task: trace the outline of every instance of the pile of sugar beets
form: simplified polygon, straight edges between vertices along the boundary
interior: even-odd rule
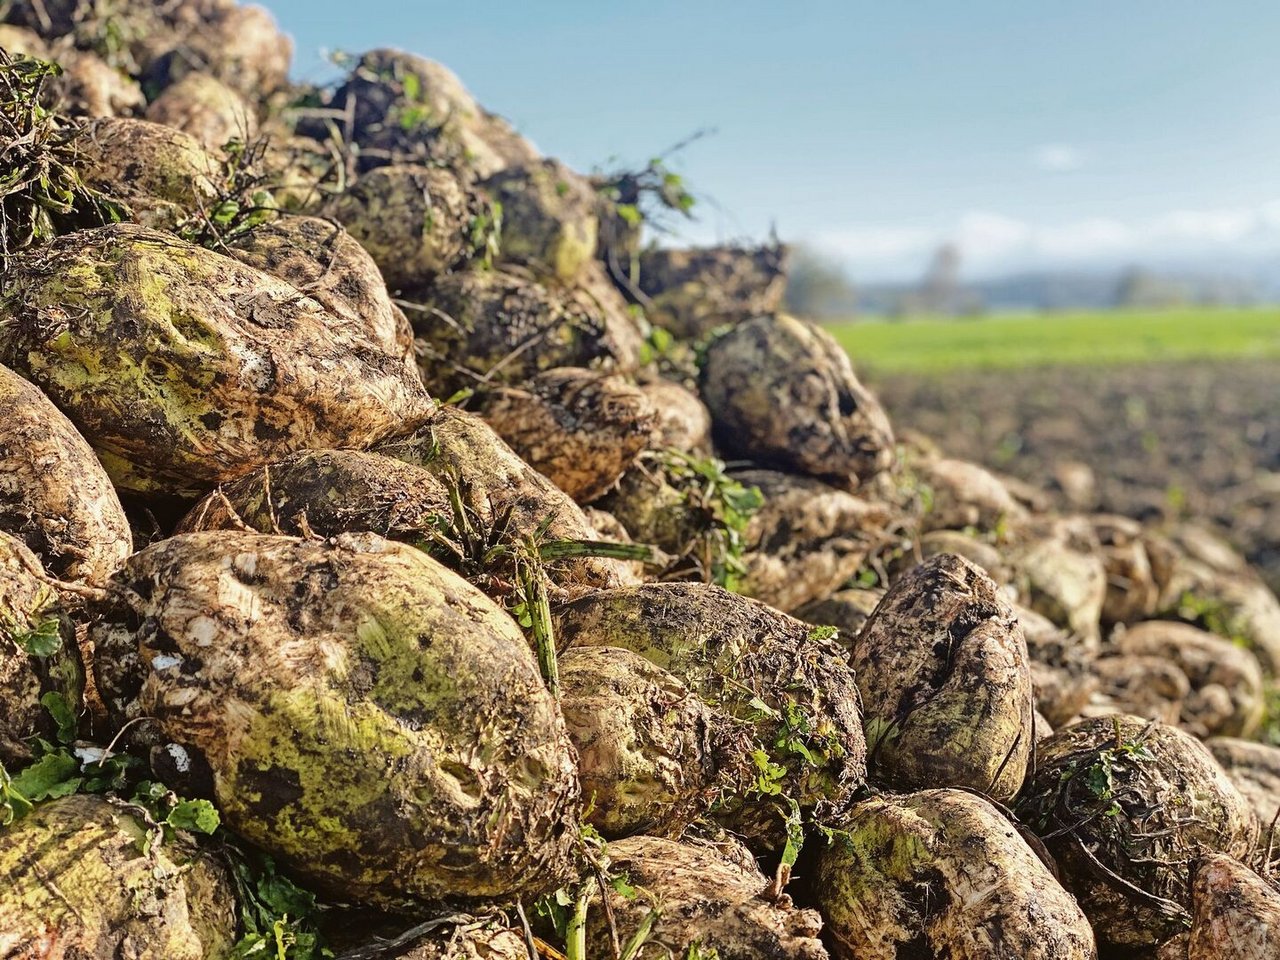
[[[1280,749],[1262,742],[1280,668],[1280,605],[1234,551],[1189,522],[1154,530],[1122,517],[1061,513],[1040,493],[900,435],[825,331],[777,311],[786,267],[782,248],[661,250],[640,241],[645,221],[687,211],[691,198],[663,163],[587,178],[543,156],[435,62],[385,49],[347,60],[344,79],[320,89],[288,83],[289,44],[262,10],[222,1],[7,0],[0,15],[0,764],[0,956],[7,958],[565,958],[580,960],[1274,958],[1280,955],[1280,893],[1273,875]]]

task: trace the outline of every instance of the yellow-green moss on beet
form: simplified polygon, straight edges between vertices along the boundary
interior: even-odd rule
[[[995,957],[1023,960],[1092,960],[1096,955],[1093,933],[1084,914],[1006,818],[980,796],[957,790],[939,789],[898,796],[875,797],[859,804],[845,831],[835,835],[822,852],[817,869],[815,889],[837,960],[893,960],[908,956],[943,956],[957,960],[988,960]]]
[[[839,823],[865,779],[865,750],[858,695],[853,673],[838,646],[822,632],[757,602],[713,586],[683,583],[662,583],[592,593],[557,609],[556,628],[560,644],[569,647],[620,647],[635,652],[679,678],[718,714],[718,733],[723,739],[720,815],[756,849],[781,849],[785,838],[781,828],[791,802],[827,823]],[[759,790],[761,776],[777,785],[775,790]]]
[[[537,162],[505,169],[480,184],[502,211],[501,254],[502,258],[526,264],[538,274],[551,276],[568,283],[575,282],[583,267],[595,257],[598,234],[598,195],[590,182],[557,160],[545,159]]]
[[[90,122],[77,142],[79,150],[78,169],[85,182],[127,205],[131,218],[142,225],[167,230],[215,203],[222,178],[217,156],[192,135],[164,124],[125,117],[104,117]]]
[[[0,358],[39,386],[92,444],[117,487],[131,492],[194,495],[299,448],[367,446],[394,430],[409,428],[428,417],[433,405],[407,364],[353,335],[317,300],[302,296],[294,286],[220,254],[141,227],[120,225],[71,234],[16,261],[0,310],[8,324]]]
[[[149,747],[155,772],[181,792],[214,799],[228,827],[274,855],[314,887],[355,902],[398,908],[446,898],[471,901],[535,895],[564,881],[580,812],[574,759],[563,722],[518,625],[488,598],[420,551],[367,533],[324,542],[218,530],[177,536],[135,554],[117,576],[116,600],[92,633],[99,652],[96,676],[115,725],[147,717],[132,733],[135,748]]]
[[[0,831],[0,947],[5,956],[27,958],[82,958],[86,960],[221,960],[231,957],[237,935],[234,890],[226,868],[180,835],[159,842],[148,836],[151,826],[141,818],[141,808],[91,795],[74,795],[45,802],[20,821]]]

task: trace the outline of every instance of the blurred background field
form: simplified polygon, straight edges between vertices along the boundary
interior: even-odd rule
[[[1056,490],[1060,505],[1073,509],[1119,513],[1153,520],[1195,517],[1209,521],[1258,565],[1273,589],[1280,589],[1280,317],[1274,309],[1189,309],[1151,312],[1119,311],[834,323],[830,328],[901,430],[919,432],[939,442],[954,455],[977,461],[1011,476]]]
[[[962,318],[926,317],[901,320],[830,321],[828,328],[861,368],[884,373],[937,373],[961,369],[1004,369],[1033,366],[1093,364],[1128,364],[1185,360],[1242,358],[1280,360],[1280,309],[1272,307],[1242,308],[1190,308],[1161,310],[1119,309],[1054,313],[1014,313]]]

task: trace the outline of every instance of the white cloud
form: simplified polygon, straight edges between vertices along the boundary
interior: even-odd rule
[[[1079,169],[1084,165],[1086,158],[1084,152],[1076,146],[1058,143],[1040,145],[1033,153],[1033,161],[1036,167],[1046,172],[1055,173],[1068,173]]]
[[[1155,262],[1182,259],[1280,254],[1280,203],[1279,199],[1254,208],[1206,210],[1174,210],[1146,220],[1124,220],[1100,217],[1050,224],[1034,223],[988,211],[970,211],[951,224],[935,228],[888,226],[833,230],[808,239],[848,263],[856,279],[911,278],[922,272],[934,251],[945,242],[959,247],[964,271],[969,276],[987,276],[1027,269],[1052,268],[1107,268],[1134,262]]]

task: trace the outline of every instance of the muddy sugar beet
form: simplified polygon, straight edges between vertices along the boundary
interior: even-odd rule
[[[862,695],[871,779],[897,790],[941,784],[973,788],[1003,801],[1013,798],[1023,783],[1032,747],[1032,682],[1025,641],[1014,611],[983,571],[960,557],[944,554],[929,560],[898,581],[883,598],[854,644],[852,662]]]
[[[617,863],[636,884],[649,891],[666,908],[657,913],[650,936],[652,944],[680,956],[695,946],[703,952],[691,955],[715,956],[728,960],[826,960],[828,955],[817,936],[822,924],[816,911],[796,908],[787,896],[777,897],[767,892],[768,880],[754,867],[728,858],[710,845],[677,842],[637,835],[610,846]],[[635,929],[651,909],[647,902],[608,891],[612,910],[623,930]],[[587,932],[588,957],[609,956],[610,932],[603,909],[592,912]]]
[[[186,244],[169,234],[124,224],[71,235],[28,255],[14,270],[0,308],[11,320],[0,358],[43,389],[91,443],[118,488],[138,493],[200,494],[219,483],[298,448],[367,445],[432,413],[431,401],[410,368],[363,338],[341,336],[342,326],[315,300],[302,296],[292,285],[210,250]]]
[[[440,277],[425,294],[423,308],[410,310],[424,383],[441,396],[487,383],[519,383],[544,370],[565,366],[629,370],[636,366],[642,338],[619,293],[606,282],[600,289],[572,288],[548,279],[545,284],[520,267],[503,265],[492,269],[467,269]]]
[[[5,411],[0,423],[0,529],[19,538],[38,554],[51,573],[61,579],[103,581],[132,551],[131,532],[117,493],[88,443],[38,388],[0,365],[0,408]]]
[[[817,879],[818,895],[838,960],[894,960],[907,956],[947,957],[956,960],[986,960],[993,957],[1027,960],[1092,960],[1096,955],[1093,933],[1079,907],[1020,836],[1012,823],[978,795],[956,790],[942,789],[872,799],[859,804],[846,831],[839,833],[821,854]]]
[[[83,794],[51,800],[0,834],[0,866],[7,890],[0,898],[0,955],[28,960],[137,958],[141,960],[205,960],[230,957],[236,937],[233,887],[227,870],[215,857],[199,850],[189,837],[178,837],[161,844],[147,841],[151,825],[140,807]]]
[[[1217,960],[1222,957],[1237,960],[1255,960],[1274,955],[1280,940],[1280,889],[1243,864],[1225,855],[1214,854],[1195,863],[1193,877],[1193,895],[1194,911],[1187,952],[1188,960]]]
[[[364,534],[324,543],[247,533],[215,532],[180,535],[136,554],[116,577],[119,598],[95,627],[99,683],[116,726],[141,718],[130,741],[178,791],[214,799],[228,826],[272,854],[313,885],[346,899],[396,908],[439,899],[507,898],[553,888],[564,879],[579,813],[576,768],[565,728],[521,632],[508,615],[464,581],[413,548]]]
[[[832,477],[843,483],[857,484],[888,468],[893,462],[893,433],[883,409],[855,376],[849,357],[824,330],[795,318],[781,314],[751,319],[714,340],[708,348],[702,376],[703,399],[712,411],[716,435],[727,451],[741,457],[782,463],[799,473]]]
[[[718,796],[715,718],[710,709],[673,675],[629,650],[612,647],[582,647],[567,651],[560,659],[562,709],[579,758],[580,779],[584,795],[590,798],[589,820],[605,837],[622,837],[642,833],[659,836],[678,836],[699,816],[708,812]]]
[[[521,457],[579,503],[591,502],[613,486],[647,446],[657,415],[645,394],[621,378],[576,368],[556,368],[532,378],[525,389],[501,388],[483,398],[483,417]]]
[[[865,776],[865,750],[853,674],[836,644],[801,621],[717,587],[682,584],[647,584],[634,588],[600,591],[565,605],[557,611],[557,634],[566,647],[617,647],[631,651],[676,676],[719,715],[719,731],[728,743],[738,742],[722,761],[721,782],[724,795],[718,812],[754,849],[778,851],[784,844],[785,795],[802,808],[835,823],[845,814]],[[783,784],[776,795],[753,787],[763,762]]]
[[[1016,807],[1020,818],[1041,836],[1057,861],[1064,885],[1078,898],[1102,945],[1139,957],[1153,955],[1154,946],[1183,931],[1189,924],[1193,890],[1186,863],[1211,852],[1246,858],[1258,840],[1259,823],[1253,809],[1203,745],[1176,727],[1118,714],[1071,724],[1038,745],[1039,762]]]

